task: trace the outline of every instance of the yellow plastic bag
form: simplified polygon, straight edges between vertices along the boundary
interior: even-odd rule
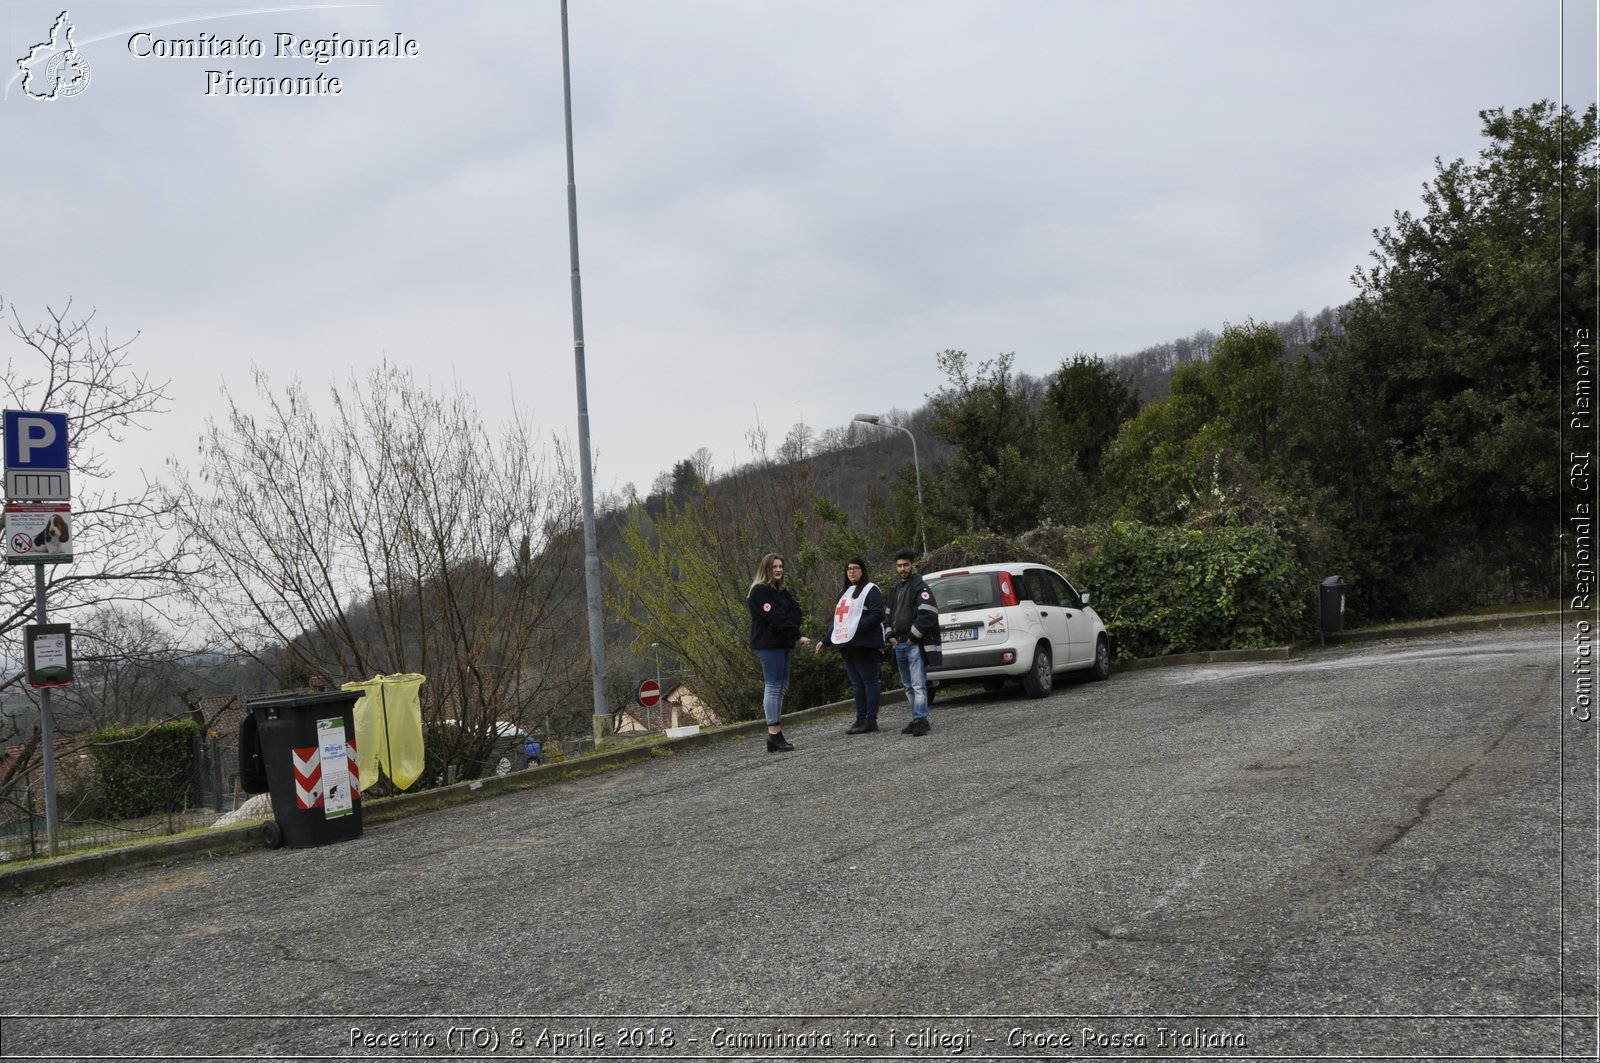
[[[354,712],[358,768],[363,789],[377,782],[380,770],[401,790],[408,789],[423,774],[425,761],[424,740],[419,694],[425,675],[413,673],[374,676],[372,680],[342,684],[342,690],[362,691],[364,696],[355,703]]]

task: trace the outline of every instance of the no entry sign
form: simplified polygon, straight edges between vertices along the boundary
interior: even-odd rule
[[[636,694],[636,700],[642,707],[653,707],[660,701],[661,693],[660,685],[656,680],[648,679],[639,684]]]

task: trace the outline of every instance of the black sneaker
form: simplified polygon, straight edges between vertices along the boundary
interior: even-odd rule
[[[907,735],[911,735],[916,732],[917,722],[918,721],[914,720],[903,727],[901,733]]]
[[[879,729],[875,720],[870,720],[862,727],[862,733],[870,733],[877,732]]]
[[[929,734],[931,730],[931,725],[926,718],[914,719],[911,724],[905,729],[904,733],[914,736],[923,736]]]

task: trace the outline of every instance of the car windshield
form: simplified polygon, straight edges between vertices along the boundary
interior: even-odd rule
[[[935,578],[929,581],[940,611],[956,611],[969,609],[992,608],[1000,605],[1001,600],[996,573],[990,572],[956,574]]]

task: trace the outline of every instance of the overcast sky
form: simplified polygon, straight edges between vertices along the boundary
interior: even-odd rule
[[[777,442],[798,421],[823,431],[860,412],[915,407],[940,385],[936,351],[1015,352],[1017,368],[1042,376],[1076,353],[1123,354],[1228,322],[1281,320],[1349,299],[1351,274],[1396,209],[1415,209],[1436,158],[1475,157],[1482,143],[1478,110],[1556,98],[1582,108],[1596,98],[1596,5],[1590,0],[1362,0],[570,0],[572,83],[589,402],[599,491],[639,485],[703,445],[721,470],[749,459],[745,434],[759,422]],[[58,6],[6,2],[1,199],[7,224],[0,299],[33,322],[71,297],[117,339],[138,330],[137,364],[171,380],[172,410],[124,451],[125,468],[158,470],[167,453],[188,459],[222,386],[247,397],[252,365],[317,391],[384,358],[468,391],[491,422],[518,403],[544,431],[577,438],[558,0],[353,5],[103,4],[67,8],[90,81],[76,95],[31,99],[15,60],[33,54],[41,90]],[[313,60],[277,55],[277,36],[415,41],[412,57]],[[339,78],[340,94],[289,98],[222,93],[234,78]],[[262,57],[141,55],[243,37],[262,44]]]

